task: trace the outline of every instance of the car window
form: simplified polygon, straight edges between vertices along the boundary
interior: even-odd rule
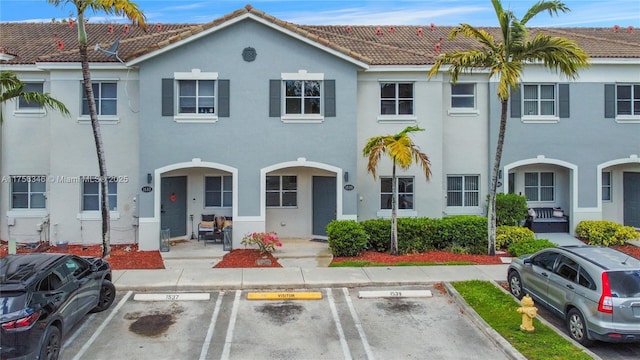
[[[596,286],[594,281],[588,273],[582,267],[579,269],[578,276],[579,274],[578,280],[578,284],[592,290],[596,290]]]
[[[573,282],[577,281],[578,268],[578,264],[573,260],[565,256],[560,256],[558,266],[555,273],[564,278]]]
[[[55,272],[53,272],[46,277],[38,284],[37,291],[51,291],[59,289],[62,286],[63,282],[62,278]]]
[[[71,274],[75,277],[77,277],[84,273],[87,268],[88,268],[88,265],[81,260],[76,258],[69,258],[65,263],[65,265],[70,274]]]
[[[543,268],[547,270],[552,271],[554,266],[555,261],[559,254],[555,252],[549,251],[550,252],[545,252],[537,255],[532,258],[532,264]]]
[[[640,270],[630,270],[628,271],[612,271],[608,273],[608,276],[613,297],[628,298],[640,298]]]

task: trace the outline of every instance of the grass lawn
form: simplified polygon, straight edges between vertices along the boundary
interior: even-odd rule
[[[531,333],[521,331],[519,327],[521,323],[522,315],[515,310],[521,305],[510,295],[506,294],[491,283],[486,281],[474,280],[470,281],[458,282],[451,283],[454,287],[471,307],[496,331],[526,357],[531,360],[562,359],[591,359],[590,356],[558,334],[552,329],[543,324],[536,318],[534,322],[535,331]]]

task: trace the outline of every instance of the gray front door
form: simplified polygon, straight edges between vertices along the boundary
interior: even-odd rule
[[[326,225],[336,218],[336,177],[313,176],[313,235],[326,236]]]
[[[636,172],[623,172],[623,193],[624,201],[623,209],[624,217],[623,221],[625,226],[632,226],[640,229],[640,173]]]
[[[187,183],[187,176],[178,176],[176,177],[163,177],[161,180],[161,229],[170,229],[170,233],[171,237],[183,236],[186,235],[186,225]]]

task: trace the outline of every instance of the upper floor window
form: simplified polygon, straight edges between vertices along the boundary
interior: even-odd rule
[[[322,123],[325,117],[336,117],[336,93],[335,80],[324,79],[324,73],[310,73],[305,70],[299,70],[298,72],[292,73],[281,73],[280,79],[274,79],[269,81],[269,117],[279,117],[283,122],[290,123]]]
[[[215,115],[215,80],[178,80],[178,114],[192,114]]]
[[[100,182],[98,177],[82,177],[82,211],[98,211],[101,207],[101,199],[102,197],[100,187]],[[109,210],[114,212],[117,208],[117,183],[116,179],[110,179],[107,180],[108,202]]]
[[[397,177],[396,193],[397,197],[396,196],[397,209],[414,209],[414,177]],[[384,210],[388,210],[392,209],[393,189],[391,177],[381,177],[380,198],[380,209]]]
[[[456,207],[475,207],[479,206],[479,175],[447,175],[447,206]]]
[[[471,83],[458,83],[456,84],[451,84],[451,108],[458,109],[475,109],[475,84]]]
[[[611,172],[605,171],[603,172],[602,173],[602,200],[605,201],[611,201],[612,199],[611,186],[612,186],[611,179]]]
[[[618,84],[616,90],[616,114],[619,115],[640,116],[640,85],[636,84],[632,85],[630,84]]]
[[[293,207],[297,206],[297,176],[281,175],[275,176],[266,176],[266,206],[271,207]]]
[[[92,88],[96,106],[97,115],[105,116],[106,115],[117,115],[117,82],[92,82]],[[82,95],[82,115],[90,115],[88,102],[84,88],[81,89]]]
[[[556,116],[556,89],[555,85],[541,84],[531,84],[527,85],[523,85],[523,116]]]
[[[285,114],[288,115],[310,114],[321,115],[321,86],[322,82],[319,80],[284,80],[285,92]]]
[[[26,97],[21,96],[18,100],[18,110],[39,110],[43,109],[42,105],[34,101],[29,101]],[[33,92],[43,94],[44,92],[44,82],[24,82],[24,86],[23,91],[25,93]]]
[[[209,176],[205,178],[205,207],[228,207],[232,206],[232,176]]]
[[[525,184],[524,188],[527,201],[534,201],[551,202],[555,200],[554,172],[525,172]]]
[[[380,82],[380,115],[414,115],[414,84],[411,82]]]
[[[11,176],[11,193],[12,197],[11,206],[12,209],[44,209],[46,206],[46,176]]]

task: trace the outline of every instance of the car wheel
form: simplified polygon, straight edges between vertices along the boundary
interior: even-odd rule
[[[577,309],[573,308],[568,312],[567,321],[567,325],[569,332],[571,338],[579,343],[584,346],[588,346],[592,344],[592,340],[588,339],[586,324],[583,315]]]
[[[508,276],[509,289],[510,289],[511,294],[517,298],[517,299],[521,299],[524,295],[521,278],[520,278],[519,274],[515,271],[511,271]]]
[[[106,310],[111,306],[115,299],[116,294],[116,290],[114,285],[108,280],[103,280],[100,291],[99,301],[95,308],[92,309],[91,312],[100,312]]]
[[[61,334],[59,329],[55,326],[50,326],[45,333],[44,340],[41,349],[39,357],[40,360],[57,360],[60,352],[61,342]]]

